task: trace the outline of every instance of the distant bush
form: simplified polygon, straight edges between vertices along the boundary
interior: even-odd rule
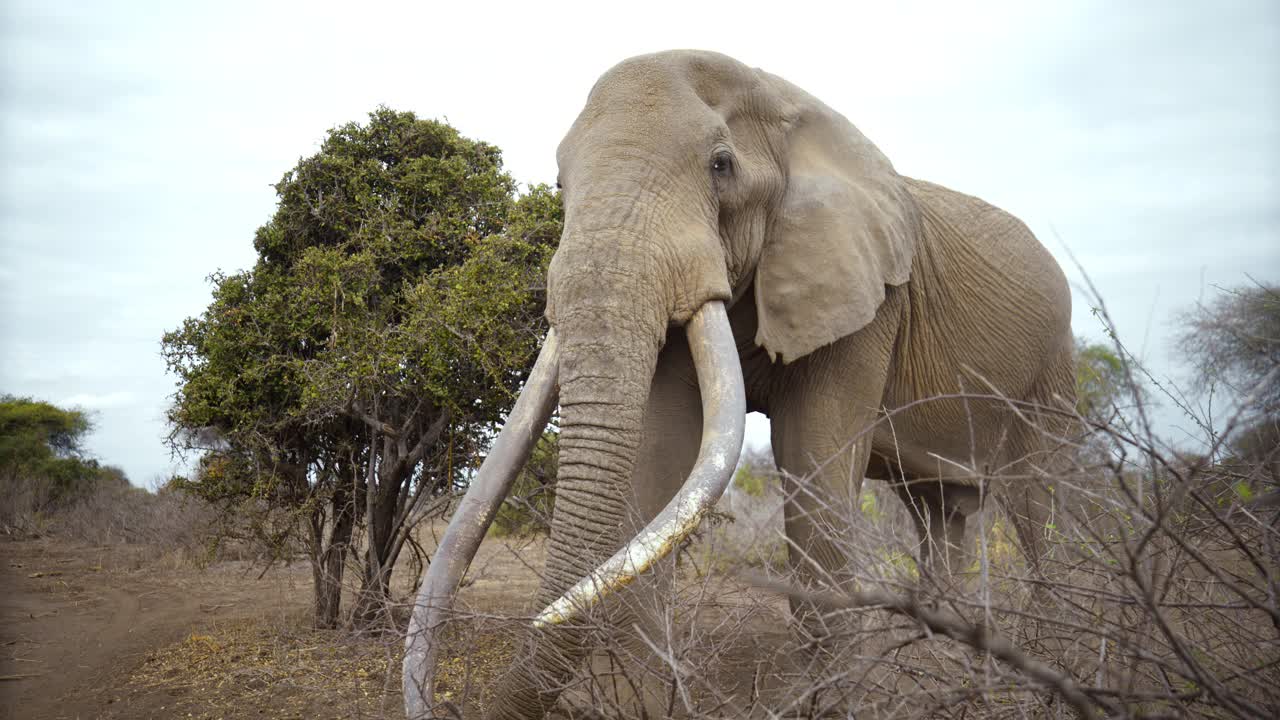
[[[172,480],[153,493],[132,485],[123,470],[86,456],[81,443],[93,426],[86,414],[34,399],[5,396],[0,399],[0,533],[12,536],[36,536],[50,534],[94,544],[130,543],[156,545],[203,563],[214,549],[209,540],[217,515],[210,505],[185,492]]]
[[[166,485],[154,493],[137,487],[101,487],[54,518],[53,528],[61,535],[96,544],[126,543],[163,545],[182,551],[194,558],[207,555],[213,547],[210,542],[217,515],[212,507],[195,496]]]
[[[84,456],[82,440],[93,427],[89,418],[81,411],[64,409],[43,401],[6,395],[0,398],[0,500],[0,532],[7,534],[39,532],[46,517],[71,507],[101,490],[129,488],[129,480],[120,468],[100,464],[98,460]]]
[[[770,449],[765,447],[748,447],[741,458],[732,480],[733,487],[751,497],[762,498],[769,492],[770,487],[778,485],[778,475],[775,462]]]

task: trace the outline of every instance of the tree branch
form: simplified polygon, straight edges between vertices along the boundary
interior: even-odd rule
[[[362,409],[357,407],[353,399],[347,406],[347,414],[355,419],[362,421],[373,430],[384,435],[396,438],[400,437],[400,432],[388,423],[380,420]]]
[[[849,593],[805,591],[785,583],[759,576],[748,576],[747,580],[758,587],[779,592],[803,601],[833,609],[877,608],[908,617],[923,625],[933,633],[944,635],[980,651],[986,652],[1035,681],[1057,693],[1084,718],[1098,718],[1100,709],[1105,716],[1119,712],[1119,708],[1083,692],[1072,678],[1026,655],[989,627],[969,622],[955,612],[923,606],[916,598],[879,591],[857,591]]]
[[[426,450],[437,442],[445,429],[451,417],[451,412],[447,409],[443,409],[425,432],[420,437],[412,449],[404,456],[403,461],[410,467],[417,464],[425,454]]]

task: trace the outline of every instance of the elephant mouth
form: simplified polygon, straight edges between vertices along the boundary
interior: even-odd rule
[[[665,508],[628,543],[540,612],[533,624],[538,628],[564,623],[629,584],[685,541],[724,492],[734,471],[743,440],[745,417],[745,390],[737,351],[723,302],[713,301],[705,303],[685,325],[699,383],[703,409],[703,433],[699,453],[688,479]],[[433,701],[436,640],[452,606],[456,590],[488,528],[556,405],[559,349],[554,330],[547,337],[534,368],[505,425],[455,513],[426,572],[410,618],[403,669],[406,710],[409,718],[429,717]]]

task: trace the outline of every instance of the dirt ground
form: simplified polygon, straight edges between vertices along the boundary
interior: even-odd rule
[[[155,549],[140,547],[95,547],[46,539],[0,542],[0,644],[4,648],[0,658],[0,716],[16,718],[160,717],[170,715],[175,695],[163,692],[124,694],[136,669],[155,651],[184,640],[200,629],[248,618],[286,617],[306,609],[311,585],[305,566],[278,568],[263,579],[246,563],[222,563],[203,570],[161,556]]]
[[[311,568],[304,562],[269,569],[242,560],[199,567],[188,558],[147,546],[90,546],[48,537],[34,540],[0,540],[0,719],[183,718],[202,720],[241,718],[402,718],[400,674],[404,630],[360,634],[311,628]],[[786,598],[747,584],[777,560],[776,527],[752,524],[750,512],[736,512],[738,520],[706,532],[682,557],[669,631],[628,650],[625,638],[593,634],[596,655],[563,692],[556,718],[636,716],[635,712],[610,712],[636,675],[634,665],[620,672],[613,663],[628,652],[647,658],[642,685],[652,699],[655,686],[688,716],[715,718],[845,717],[850,708],[863,718],[1063,717],[1063,706],[1041,688],[981,654],[883,611],[854,612],[837,621],[850,642],[834,646],[805,644],[789,625]],[[459,593],[457,608],[467,614],[450,624],[438,659],[437,699],[458,703],[465,717],[480,717],[497,674],[509,665],[531,615],[545,553],[544,540],[490,538],[482,546]],[[989,587],[995,622],[1015,646],[1080,682],[1123,682],[1157,698],[1159,677],[1127,677],[1131,663],[1098,669],[1099,647],[1088,640],[1058,635],[1055,626],[1035,620],[1030,586],[1016,582],[997,545],[990,545],[995,579]],[[1259,677],[1241,679],[1241,696],[1273,704],[1275,645],[1265,618],[1218,598],[1214,618],[1205,613],[1208,577],[1186,579],[1186,591],[1198,604],[1171,608],[1166,615],[1186,625],[1184,636],[1231,659],[1230,667],[1253,667]],[[861,562],[893,590],[915,587],[897,537],[872,535]],[[394,596],[408,598],[418,568],[406,557],[395,572]],[[1094,602],[1116,628],[1130,609]],[[429,554],[443,525],[424,527],[417,540]],[[1222,564],[1244,577],[1248,568],[1229,551],[1222,551]],[[1065,594],[1061,610],[1093,586],[1085,583]],[[976,576],[965,576],[965,592],[976,597]],[[1169,717],[1224,715],[1215,713],[1169,712]]]
[[[45,539],[0,542],[0,718],[67,719],[90,718],[391,718],[402,718],[400,682],[402,632],[367,635],[311,628],[311,575],[306,562],[269,569],[246,562],[220,562],[204,568],[145,546],[98,547]],[[682,668],[693,668],[692,695],[670,698],[711,717],[744,717],[740,708],[751,704],[755,717],[804,714],[796,687],[812,687],[811,651],[795,652],[785,598],[745,586],[716,569],[722,554],[714,542],[684,555],[677,593],[677,625],[693,629],[656,640],[662,657]],[[481,714],[498,673],[508,666],[530,615],[545,551],[542,540],[488,538],[482,546],[460,592],[457,607],[470,615],[451,624],[441,652],[437,684],[438,698],[458,703],[467,718]],[[562,717],[597,717],[621,714],[600,711],[616,701],[619,675],[613,652],[599,654],[586,672],[561,698]],[[856,680],[891,698],[923,693],[917,673],[905,672],[897,655],[892,663],[859,669]],[[407,598],[418,568],[403,560],[395,575],[394,595]],[[874,641],[863,648],[896,646],[903,629],[863,628]],[[418,539],[428,554],[441,527],[427,527]],[[739,554],[745,550],[739,537],[716,534]]]
[[[48,719],[179,717],[208,718],[241,717],[397,717],[399,713],[399,649],[403,639],[396,634],[362,637],[310,628],[311,576],[306,563],[272,567],[269,572],[247,562],[221,562],[202,568],[147,547],[97,547],[46,538],[0,542],[0,718]],[[536,576],[515,553],[540,564],[541,544],[486,542],[463,596],[483,612],[516,610],[536,587]],[[510,645],[492,637],[486,648],[494,668],[510,655]],[[398,592],[406,595],[413,568],[398,569]]]
[[[269,570],[244,562],[222,562],[203,568],[150,548],[130,546],[98,547],[46,538],[0,542],[0,718],[50,719],[179,717],[186,718],[401,718],[399,665],[402,637],[397,633],[364,637],[310,628],[311,577],[305,562]],[[482,707],[494,674],[509,663],[519,629],[530,612],[544,550],[541,542],[489,539],[481,548],[458,602],[474,614],[464,630],[453,632],[442,655],[438,690],[466,705],[468,717]],[[737,601],[718,590],[711,593],[695,584],[691,592],[703,593],[706,608]],[[404,597],[416,568],[397,568],[397,593]],[[423,543],[429,552],[433,544],[428,531]]]

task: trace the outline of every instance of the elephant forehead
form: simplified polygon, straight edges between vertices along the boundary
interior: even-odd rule
[[[710,106],[719,106],[726,96],[756,84],[755,74],[744,64],[727,56],[714,52],[694,50],[673,50],[630,58],[621,62],[602,75],[593,88],[589,102],[597,96],[605,96],[616,90],[634,94],[637,90],[654,94],[688,92]]]
[[[612,144],[618,142],[620,133],[633,135],[632,140],[647,138],[677,143],[677,150],[685,143],[699,146],[715,142],[726,131],[724,119],[744,94],[760,83],[756,74],[740,62],[716,53],[682,50],[639,56],[623,61],[605,73],[593,88],[582,111],[561,144],[558,154],[562,167],[571,162],[577,154],[576,150],[602,137]]]

